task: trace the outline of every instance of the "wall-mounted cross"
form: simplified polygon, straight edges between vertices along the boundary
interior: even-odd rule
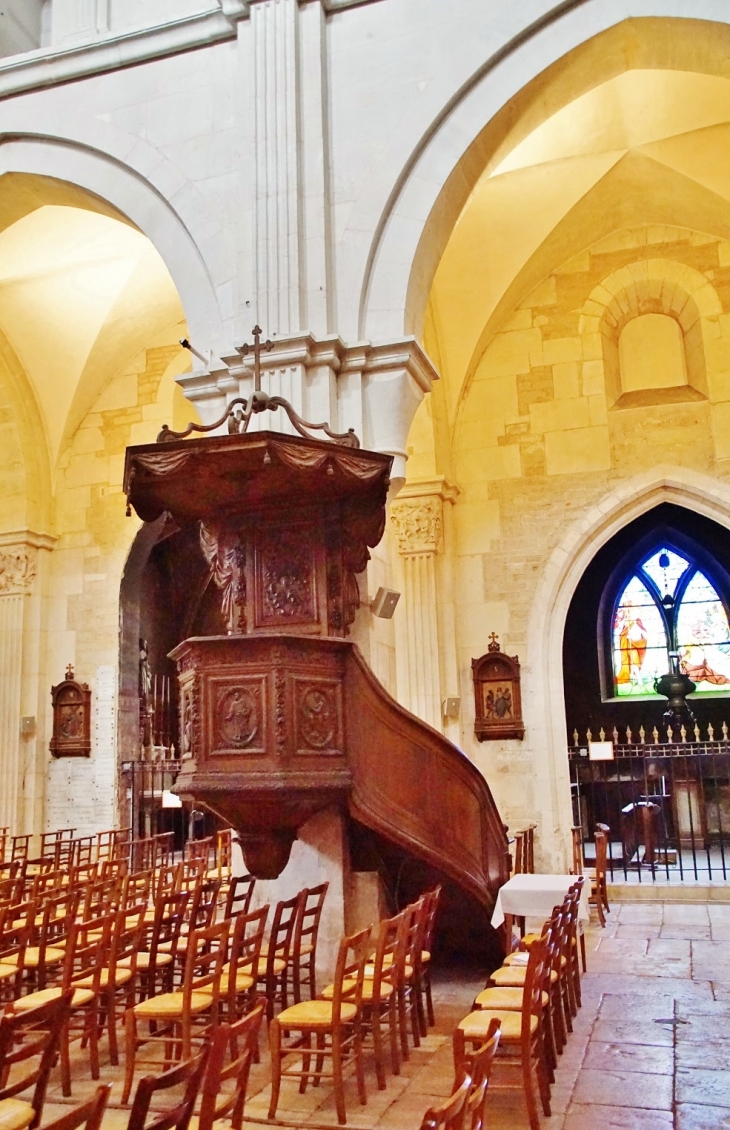
[[[260,364],[261,352],[273,350],[273,342],[267,339],[263,344],[261,341],[262,330],[257,324],[252,331],[254,339],[254,344],[245,343],[236,349],[244,357],[253,351],[254,359],[254,391],[261,391],[261,369]]]

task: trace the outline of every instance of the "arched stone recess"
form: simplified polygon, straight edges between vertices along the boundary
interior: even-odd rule
[[[528,652],[523,663],[523,701],[530,703],[530,716],[525,718],[534,752],[535,795],[545,852],[544,863],[557,867],[567,867],[570,857],[570,829],[572,822],[563,681],[562,653],[564,630],[570,602],[583,573],[599,549],[627,524],[665,501],[694,511],[730,528],[730,484],[679,466],[656,466],[610,490],[571,525],[552,552],[536,584],[527,630]]]
[[[730,25],[716,21],[722,13],[713,0],[697,0],[691,21],[681,0],[627,0],[610,6],[598,0],[572,0],[554,7],[487,58],[457,90],[447,90],[448,75],[438,89],[441,100],[427,128],[416,136],[414,120],[407,119],[392,133],[373,173],[361,190],[342,238],[343,252],[337,259],[346,264],[345,293],[359,296],[358,312],[341,305],[344,332],[377,339],[407,332],[420,336],[433,277],[455,224],[479,178],[498,163],[536,127],[574,99],[630,67],[676,70],[730,76]],[[363,230],[375,233],[366,247],[362,239]],[[404,165],[399,154],[411,153]]]
[[[171,201],[153,182],[154,172],[148,179],[135,168],[107,152],[61,138],[9,135],[6,131],[0,138],[0,176],[6,173],[30,174],[76,185],[111,205],[149,238],[164,261],[177,288],[185,313],[190,337],[201,352],[218,355],[230,348],[232,329],[222,318],[216,287],[230,284],[231,270],[224,268],[222,278],[215,277],[202,248],[175,205],[178,195],[184,200],[179,171],[175,170],[177,190]],[[194,206],[188,206],[191,213],[199,209],[197,224],[208,214],[204,199],[197,191]],[[160,166],[168,164],[152,149],[152,166],[159,176]]]
[[[724,311],[715,289],[704,274],[685,264],[673,260],[654,258],[628,264],[608,276],[593,290],[584,304],[579,323],[580,335],[599,335],[608,405],[617,407],[666,402],[669,389],[657,389],[653,397],[623,392],[619,356],[619,342],[622,331],[631,320],[647,314],[661,314],[673,319],[679,326],[683,341],[688,383],[687,389],[673,389],[671,399],[690,399],[690,392],[708,398],[709,392],[705,340],[709,321],[717,328],[718,318]]]

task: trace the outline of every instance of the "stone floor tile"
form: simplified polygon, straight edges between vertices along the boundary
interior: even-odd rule
[[[651,1075],[623,1070],[611,1071],[585,1069],[580,1072],[573,1095],[574,1103],[630,1107],[671,1111],[673,1098],[673,1081],[671,1076]]]
[[[730,1108],[711,1107],[682,1103],[677,1106],[676,1113],[676,1130],[730,1130]]]
[[[730,1108],[730,1071],[678,1068],[676,1075],[676,1097],[678,1102]],[[708,1060],[711,1055],[711,1051],[708,1047]]]
[[[619,1073],[623,1071],[672,1076],[674,1067],[674,1052],[672,1047],[654,1046],[624,1043],[606,1043],[593,1039],[589,1044],[582,1063],[583,1069],[592,1069]]]
[[[663,925],[685,924],[698,925],[709,925],[710,920],[707,905],[703,903],[676,903],[668,902],[663,905]]]
[[[564,1121],[563,1130],[673,1130],[674,1123],[671,1112],[665,1111],[590,1105],[573,1104]]]
[[[685,939],[669,939],[661,938],[655,939],[649,939],[647,953],[649,957],[657,960],[665,958],[678,959],[692,958],[692,941]]]
[[[607,1020],[600,1016],[593,1029],[591,1039],[600,1043],[621,1043],[662,1047],[673,1047],[674,1039],[672,1027],[647,1021],[643,1022],[627,1020],[623,1021],[612,1018]]]
[[[625,924],[619,923],[614,936],[618,939],[633,938],[639,940],[654,938],[659,938],[661,930],[661,924],[649,925],[630,923]]]
[[[713,1070],[730,1071],[730,1039],[721,1042],[715,1038],[712,1042],[711,1051],[708,1057],[708,1042],[678,1042],[675,1051],[675,1058],[677,1069],[700,1069],[707,1068],[709,1058]]]
[[[711,924],[711,936],[712,940],[725,942],[730,940],[730,922],[713,922]]]
[[[661,1018],[672,1017],[674,1013],[674,997],[663,992],[637,998],[635,993],[630,992],[626,994],[608,993],[603,996],[600,1007],[600,1016],[603,1020],[611,1018],[646,1022]],[[664,989],[663,985],[658,987]]]
[[[662,926],[659,935],[661,939],[708,940],[712,937],[710,925],[676,924]]]
[[[623,904],[616,914],[616,919],[621,927],[628,924],[635,925],[660,925],[664,922],[663,913],[663,904],[655,903],[648,904],[634,903],[632,904]]]

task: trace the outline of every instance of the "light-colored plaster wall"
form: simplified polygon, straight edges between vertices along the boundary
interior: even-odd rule
[[[674,466],[725,483],[730,476],[730,262],[727,243],[695,231],[661,224],[617,231],[553,271],[518,306],[486,348],[462,399],[449,442],[434,441],[437,404],[426,402],[419,411],[410,436],[409,484],[446,458],[460,492],[453,505],[453,537],[443,552],[454,556],[456,629],[462,702],[461,743],[487,776],[504,819],[514,828],[538,816],[543,863],[559,862],[569,813],[564,736],[550,730],[544,708],[545,674],[536,657],[544,641],[534,639],[535,603],[548,562],[573,525],[608,500],[621,485],[659,467]],[[486,652],[490,632],[497,631],[503,650],[520,656],[524,680],[523,709],[527,728],[524,740],[478,744],[473,735],[474,705],[471,687],[471,660]],[[614,360],[610,348],[629,319],[657,309],[673,319],[681,336],[690,388],[679,389],[663,380],[660,353],[644,376],[646,392],[630,391],[627,408],[613,389],[608,371]],[[562,789],[543,791],[545,749]],[[562,694],[553,707],[560,719]],[[560,687],[558,669],[550,694]]]

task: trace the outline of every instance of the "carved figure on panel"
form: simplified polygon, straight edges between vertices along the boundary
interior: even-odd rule
[[[36,576],[37,562],[37,555],[35,550],[24,547],[0,551],[0,594],[21,593],[27,591],[31,586]]]
[[[226,689],[220,696],[217,711],[217,721],[218,731],[223,745],[235,748],[243,748],[251,744],[257,735],[260,724],[260,708],[259,697],[253,688],[239,686]]]
[[[221,591],[221,612],[229,635],[237,634],[245,631],[245,615],[243,609],[245,594],[244,551],[237,537],[208,527],[201,521],[200,526],[200,542],[203,553],[211,571],[213,581]]]
[[[524,726],[521,715],[520,667],[518,656],[510,657],[501,652],[496,633],[492,633],[487,654],[472,662],[476,712],[475,733],[479,741],[494,739],[523,738]]]
[[[433,496],[422,498],[396,500],[391,507],[391,522],[395,532],[400,554],[435,553],[438,547],[442,525],[442,503],[440,498]]]
[[[71,756],[89,756],[91,751],[90,728],[90,714],[91,692],[87,684],[80,684],[74,678],[74,667],[69,663],[64,681],[51,688],[53,711],[53,735],[50,744],[50,751],[54,757]]]
[[[322,749],[333,745],[336,737],[337,717],[337,706],[334,690],[327,687],[315,686],[307,688],[301,695],[299,710],[299,732],[305,744],[315,749]]]

